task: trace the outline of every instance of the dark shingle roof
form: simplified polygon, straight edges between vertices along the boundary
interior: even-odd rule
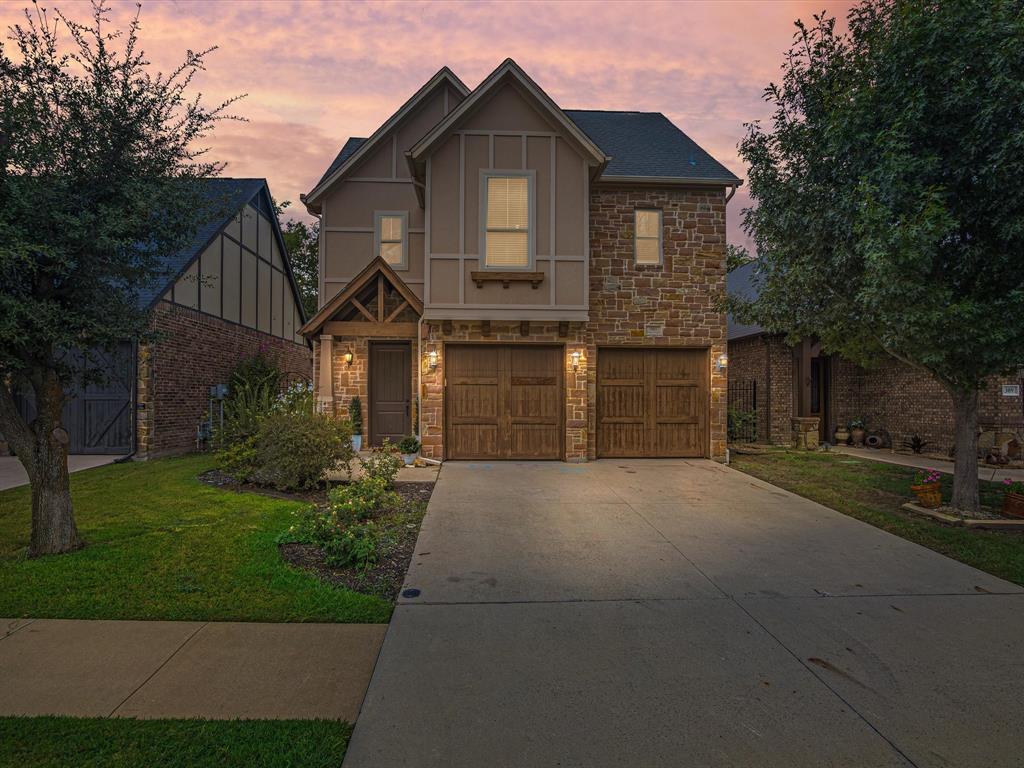
[[[148,306],[157,301],[200,252],[221,229],[225,227],[234,215],[266,186],[266,181],[262,179],[209,178],[203,180],[205,187],[204,193],[219,209],[229,211],[225,216],[216,218],[200,226],[190,244],[181,250],[163,260],[162,267],[154,276],[152,281],[140,292],[139,301],[142,306]]]
[[[735,269],[727,275],[727,291],[729,295],[750,300],[756,299],[759,292],[755,277],[758,264],[756,260]],[[743,324],[736,322],[731,313],[728,317],[727,339],[731,340],[759,334],[764,332],[763,328],[756,324]]]
[[[692,140],[661,113],[616,111],[565,110],[566,114],[612,159],[604,172],[604,176],[658,177],[739,181],[737,177]]]
[[[352,137],[347,140],[334,160],[316,184],[317,188],[332,174],[346,162],[359,148],[367,139]]]

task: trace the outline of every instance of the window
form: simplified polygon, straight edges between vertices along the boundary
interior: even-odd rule
[[[532,229],[533,219],[532,210],[533,174],[501,174],[485,172],[482,177],[484,233],[483,238],[484,267],[494,269],[530,269],[532,262]]]
[[[378,212],[374,215],[376,220],[375,233],[375,250],[378,256],[391,266],[402,269],[407,267],[407,212]]]
[[[657,209],[636,209],[635,214],[635,259],[637,264],[662,264],[662,211]]]

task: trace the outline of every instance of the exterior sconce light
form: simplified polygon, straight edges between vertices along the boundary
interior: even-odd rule
[[[353,359],[353,354],[351,351],[347,351],[344,355],[344,359],[347,366],[351,366]]]
[[[728,356],[723,353],[717,359],[715,363],[715,370],[718,374],[722,372],[727,368],[728,362]]]
[[[570,356],[572,368],[574,372],[578,371],[580,363],[582,358],[582,353],[577,350],[571,353]]]
[[[436,351],[432,350],[427,355],[427,363],[429,370],[433,371],[437,369],[438,363],[438,355]]]

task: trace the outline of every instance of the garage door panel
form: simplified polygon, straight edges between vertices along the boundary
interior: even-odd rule
[[[467,423],[461,424],[449,425],[450,445],[450,458],[457,459],[481,459],[496,458],[498,454],[498,428],[496,424],[480,424]]]
[[[600,457],[700,457],[706,454],[708,350],[634,348],[630,349],[603,348],[598,351],[597,420],[597,452]]]
[[[446,351],[446,425],[448,458],[535,459],[560,459],[563,431],[564,398],[562,391],[562,362],[565,357],[561,348],[525,345],[497,345],[451,345]]]
[[[457,384],[450,386],[450,400],[452,409],[459,414],[456,420],[468,420],[484,418],[496,419],[498,414],[497,394],[497,384]]]
[[[529,458],[539,456],[553,458],[557,458],[560,451],[560,435],[558,427],[546,424],[519,424],[511,424],[510,433],[510,458],[522,457]]]

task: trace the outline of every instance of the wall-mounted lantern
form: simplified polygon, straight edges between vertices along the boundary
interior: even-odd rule
[[[577,350],[570,353],[570,358],[572,369],[574,372],[578,371],[582,358],[582,353]]]
[[[438,364],[438,355],[435,350],[431,350],[427,355],[427,365],[430,371],[436,371]]]
[[[347,366],[351,366],[353,359],[353,354],[350,350],[345,352],[344,357],[345,362]]]
[[[716,360],[715,365],[715,369],[716,373],[721,373],[726,370],[728,363],[728,358],[727,354],[723,353]]]

